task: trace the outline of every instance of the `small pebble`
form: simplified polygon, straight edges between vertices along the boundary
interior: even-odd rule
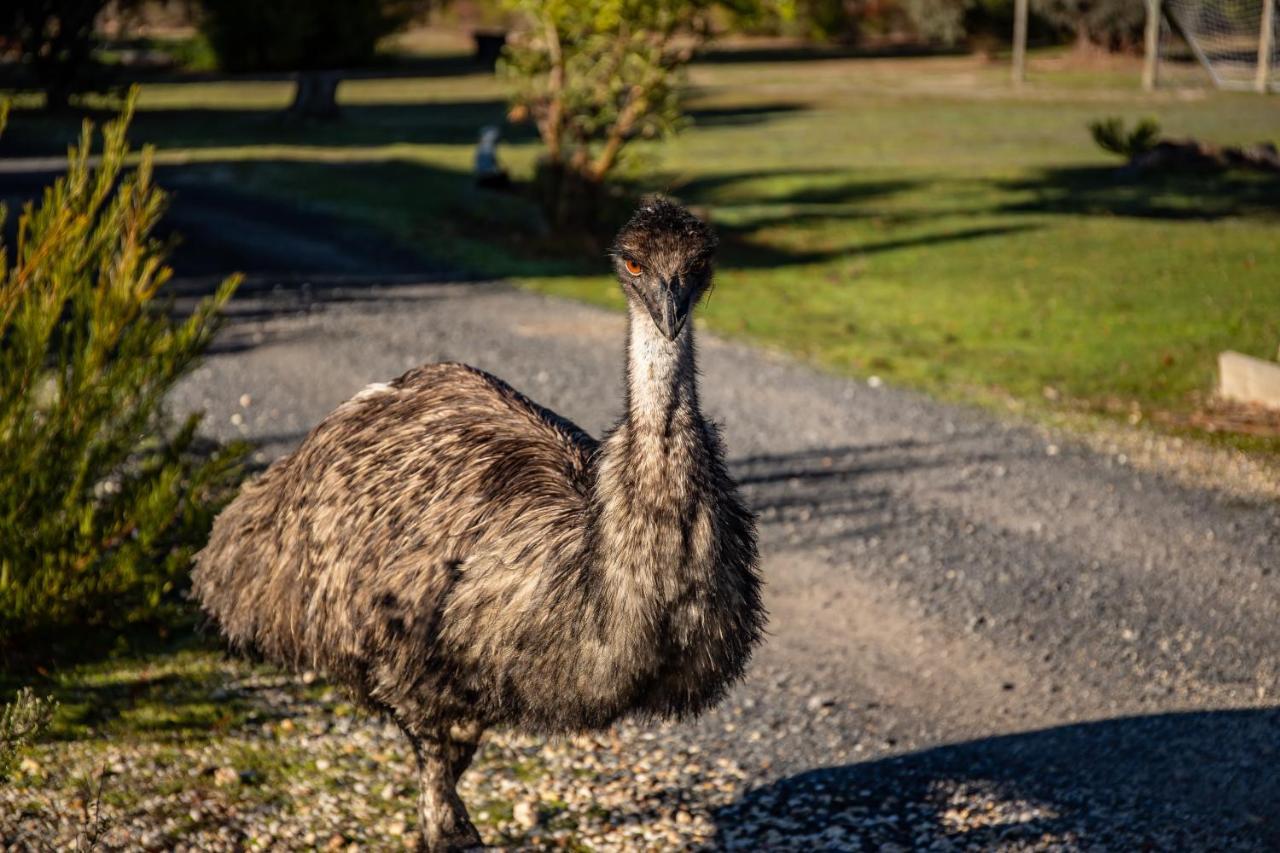
[[[239,782],[240,778],[240,773],[233,767],[226,766],[217,768],[212,777],[216,785],[225,787]]]
[[[521,801],[514,806],[513,811],[513,817],[517,824],[526,829],[530,829],[538,824],[538,816],[536,808],[533,803],[526,801]]]

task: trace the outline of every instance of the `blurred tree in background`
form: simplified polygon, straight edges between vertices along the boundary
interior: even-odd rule
[[[182,603],[179,595],[191,556],[203,543],[214,515],[231,493],[238,479],[241,449],[200,447],[196,437],[197,415],[175,426],[163,410],[166,394],[192,367],[213,336],[219,310],[231,296],[237,281],[229,279],[182,320],[156,298],[170,275],[163,246],[150,236],[165,207],[165,196],[152,182],[151,152],[145,149],[136,170],[126,174],[126,130],[135,97],[131,95],[122,117],[105,125],[99,165],[90,166],[92,127],[86,121],[79,144],[71,151],[68,171],[22,212],[12,253],[0,252],[0,662],[39,659],[48,647],[76,641],[86,628],[119,628],[160,618]]]
[[[1142,44],[1146,5],[1136,0],[1033,0],[1032,8],[1063,32],[1072,34],[1078,48],[1093,46],[1112,51],[1130,51]]]
[[[925,42],[938,41],[947,44],[956,43],[964,34],[964,15],[968,0],[800,0],[797,5],[796,17],[803,27],[803,34],[811,38],[851,45],[865,42],[868,38],[905,37]]]
[[[872,49],[924,49],[962,45],[979,52],[993,53],[1010,44],[1013,26],[1014,0],[796,0],[793,14],[786,19],[768,13],[735,20],[735,25],[744,32],[752,34],[797,37],[816,42]],[[1032,37],[1040,41],[1059,41],[1075,35],[1032,9],[1029,25]]]
[[[732,15],[751,15],[760,7],[754,2],[728,3],[700,0],[511,0],[510,7],[524,19],[524,31],[505,48],[502,70],[516,84],[512,113],[533,119],[546,149],[537,180],[542,203],[554,227],[607,225],[605,181],[614,172],[629,142],[637,138],[658,139],[674,133],[684,122],[679,99],[684,69],[696,50],[712,36],[712,10],[723,10]]]
[[[30,72],[32,86],[45,94],[47,108],[54,110],[66,109],[72,95],[104,88],[107,69],[94,55],[99,42],[96,24],[99,15],[111,0],[5,0],[0,5],[0,51],[23,64]]]
[[[831,44],[868,47],[887,46],[922,47],[932,45],[948,46],[978,42],[984,49],[995,43],[1008,43],[1012,28],[1013,0],[796,0],[793,13],[788,19],[766,14],[737,21],[748,32],[764,35],[785,35]]]
[[[429,0],[309,0],[305,2],[272,3],[261,0],[202,0],[204,11],[201,27],[216,53],[220,67],[229,71],[300,71],[298,88],[291,111],[302,118],[330,118],[337,114],[336,94],[340,69],[366,65],[374,59],[379,42],[431,9]]]

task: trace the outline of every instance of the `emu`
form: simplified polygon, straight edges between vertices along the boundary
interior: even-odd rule
[[[276,462],[220,514],[193,573],[193,593],[233,647],[253,650],[281,666],[321,670],[370,708],[394,719],[413,747],[419,771],[420,830],[428,851],[464,849],[482,844],[455,789],[485,730],[499,725],[550,735],[605,728],[623,716],[657,719],[692,716],[713,705],[740,676],[764,629],[755,525],[726,469],[718,430],[700,414],[691,310],[711,283],[716,240],[710,228],[674,202],[656,199],[645,202],[618,234],[610,255],[629,306],[624,417],[600,441],[481,370],[452,362],[418,367],[389,383],[371,385],[325,418],[292,454]]]

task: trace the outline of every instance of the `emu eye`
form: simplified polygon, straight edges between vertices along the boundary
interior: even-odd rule
[[[643,271],[643,267],[632,259],[625,259],[624,265],[628,273],[633,276],[639,276]]]

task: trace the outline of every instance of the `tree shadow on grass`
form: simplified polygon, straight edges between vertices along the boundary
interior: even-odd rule
[[[332,122],[306,122],[289,117],[282,108],[196,107],[173,109],[137,109],[128,134],[134,145],[151,144],[161,150],[284,145],[304,147],[353,148],[400,144],[463,145],[477,143],[481,129],[489,125],[500,125],[508,142],[525,143],[537,137],[530,126],[504,124],[508,105],[500,99],[376,104],[342,104],[342,119]],[[66,115],[51,115],[31,110],[15,110],[0,149],[11,156],[59,156],[79,135],[81,121],[87,118],[99,126],[116,117],[115,110],[86,110]]]
[[[382,54],[365,67],[343,69],[341,75],[343,80],[422,78],[444,78],[491,73],[486,65],[476,60],[473,54],[460,52],[435,55]],[[145,84],[291,82],[298,76],[296,71],[261,71],[257,72],[212,70],[194,71],[161,64],[121,64],[108,69],[113,73],[107,83],[124,88],[134,83]],[[0,67],[0,88],[18,88],[34,85],[27,66],[14,63]],[[164,49],[151,38],[106,38],[100,47],[107,51]]]
[[[602,273],[597,251],[550,236],[531,197],[476,190],[467,171],[389,156],[383,145],[395,143],[470,144],[481,126],[503,121],[504,103],[494,99],[426,104],[397,103],[349,107],[347,119],[334,125],[300,125],[282,120],[275,110],[199,109],[139,111],[132,129],[135,139],[157,144],[160,148],[287,145],[290,150],[266,159],[259,156],[161,167],[160,182],[177,190],[166,225],[186,238],[175,259],[180,274],[227,272],[382,274],[400,251],[361,251],[361,244],[380,245],[355,219],[384,221],[423,258],[482,276],[531,278]],[[714,204],[717,223],[725,239],[724,266],[753,269],[819,263],[834,258],[997,236],[1039,226],[1001,224],[943,228],[871,241],[852,236],[815,245],[781,245],[761,232],[768,228],[883,217],[880,202],[912,189],[917,182],[902,179],[874,180],[840,171],[802,168],[714,175],[671,187],[688,202]],[[798,108],[791,103],[694,110],[693,119],[704,124],[765,122]],[[219,199],[205,184],[222,182],[243,197],[255,192],[271,194],[280,204]],[[314,206],[318,201],[329,207],[327,221],[308,220],[284,208]],[[894,222],[929,219],[929,212],[898,211]],[[531,141],[532,133],[526,128],[515,142]],[[348,215],[342,207],[364,209],[365,215]],[[0,182],[9,185],[16,176],[7,173]],[[482,250],[482,244],[499,247],[499,251]],[[318,268],[315,258],[329,256]]]
[[[253,168],[268,168],[286,176],[285,183],[300,187],[319,182],[352,188],[354,204],[377,205],[396,212],[402,230],[401,253],[387,248],[387,235],[378,240],[371,228],[352,224],[335,209],[317,215],[314,222],[281,209],[270,214],[271,223],[292,233],[291,241],[330,242],[351,260],[344,266],[334,263],[341,272],[402,274],[425,271],[412,263],[412,257],[441,259],[426,266],[438,274],[451,270],[456,278],[540,277],[606,273],[600,254],[566,244],[541,230],[541,220],[534,202],[522,196],[475,189],[467,173],[405,160],[382,161],[330,163],[279,161],[253,164]],[[862,255],[1018,233],[1040,227],[1031,223],[936,229],[927,233],[811,249],[778,245],[758,239],[757,232],[768,224],[805,222],[807,217],[840,220],[872,216],[871,202],[906,188],[905,182],[872,182],[849,180],[837,186],[797,188],[798,206],[818,208],[810,214],[786,211],[734,221],[716,219],[724,242],[723,267],[741,269],[772,268],[818,263],[846,255]],[[229,236],[240,244],[258,244],[242,250],[239,269],[255,270],[255,253],[289,245],[283,234],[254,239],[253,229],[237,234],[231,217],[246,207],[233,194],[220,223],[209,223],[218,209],[215,196],[193,181],[178,183],[173,227],[197,247],[206,237]],[[444,246],[455,251],[464,241],[484,260],[482,267],[467,269],[467,260],[439,254]],[[841,198],[845,203],[835,209],[824,207],[824,199]],[[187,213],[177,207],[185,203],[200,202],[198,210]],[[286,272],[288,259],[272,266],[267,271]],[[355,199],[368,187],[378,194]],[[235,256],[219,248],[218,258]],[[376,267],[369,266],[369,257],[380,259]],[[244,224],[265,221],[262,215]],[[457,274],[464,268],[471,276]]]
[[[567,243],[547,233],[535,203],[525,195],[477,189],[466,171],[400,158],[308,159],[304,153],[296,159],[281,158],[219,161],[159,166],[156,180],[173,195],[158,236],[178,239],[172,261],[179,280],[167,292],[190,297],[211,291],[221,277],[239,271],[250,275],[241,296],[307,290],[302,305],[276,301],[273,308],[294,313],[318,302],[385,298],[392,288],[430,281],[551,277],[607,274],[602,250]],[[778,245],[760,237],[761,228],[817,220],[850,220],[873,216],[877,202],[912,187],[909,181],[830,180],[825,171],[803,169],[713,176],[681,186],[680,195],[693,203],[709,198],[726,217],[714,216],[724,241],[723,267],[734,269],[768,269],[823,262],[836,257],[862,255],[1012,234],[1038,226],[1024,223],[957,228],[951,227],[873,241],[855,238],[815,247]],[[15,208],[37,195],[59,173],[55,160],[36,171],[0,173],[0,198]],[[756,180],[784,182],[782,197],[753,186]],[[742,212],[760,201],[763,211]],[[10,242],[17,219],[9,218]]]
[[[288,717],[299,691],[331,692],[327,682],[306,677],[300,687],[295,676],[282,673],[251,650],[229,657],[226,644],[209,625],[187,624],[164,639],[145,638],[129,647],[127,652],[103,653],[110,644],[72,659],[61,660],[56,671],[0,672],[0,707],[11,700],[18,691],[29,686],[37,696],[51,696],[58,704],[58,711],[46,738],[57,741],[150,739],[155,741],[186,742],[215,740],[242,727]]]
[[[288,194],[267,196],[242,189],[234,174],[220,174],[220,163],[195,166],[162,166],[157,169],[157,182],[169,192],[169,206],[154,236],[174,243],[171,261],[178,279],[202,283],[179,289],[189,295],[211,290],[217,280],[236,272],[259,277],[313,279],[358,279],[370,284],[407,278],[416,281],[436,279],[452,272],[415,247],[370,225],[326,211]],[[15,210],[28,200],[35,200],[61,174],[59,168],[0,173],[0,200]],[[313,173],[316,180],[324,179],[324,165],[284,161],[281,168]],[[13,245],[16,218],[9,218],[5,236],[7,244]],[[370,163],[371,178],[377,178],[377,163]]]
[[[507,122],[508,103],[500,98],[461,100],[415,100],[373,104],[341,103],[341,119],[331,122],[308,122],[289,117],[281,107],[230,107],[138,108],[128,132],[135,145],[150,144],[161,150],[284,145],[302,147],[355,148],[405,144],[440,145],[474,145],[485,126],[500,127],[505,145],[535,144],[538,134],[531,123],[511,124]],[[0,145],[0,151],[10,156],[59,156],[78,138],[82,119],[88,119],[100,126],[118,114],[108,109],[88,109],[66,114],[49,114],[31,109],[14,111]],[[749,126],[767,123],[803,106],[780,102],[734,107],[710,107],[690,109],[687,114],[696,126]]]
[[[785,169],[767,169],[716,173],[685,180],[672,176],[665,182],[670,189],[691,203],[711,205],[721,210],[730,210],[735,207],[755,205],[857,205],[888,198],[917,187],[918,181],[895,178],[874,180],[863,179],[845,169],[797,167]],[[799,186],[775,192],[762,192],[758,184],[780,182]]]
[[[724,246],[722,266],[729,268],[768,268],[825,261],[838,256],[856,256],[1005,235],[1038,229],[1038,223],[1016,223],[945,229],[882,240],[850,242],[844,246],[811,251],[783,248],[760,240],[759,233],[765,229],[820,223],[886,219],[884,204],[894,197],[917,188],[919,181],[903,179],[868,179],[841,169],[803,167],[720,173],[683,181],[673,176],[667,179],[667,188],[689,203],[710,209]],[[937,217],[932,211],[893,211],[891,218],[897,224],[926,222]]]
[[[1002,182],[999,188],[1026,195],[1026,199],[1007,203],[992,212],[1104,215],[1167,220],[1215,220],[1233,217],[1280,218],[1280,175],[1239,172],[1137,175],[1106,167],[1073,167],[1044,170],[1034,177]]]
[[[882,240],[853,242],[839,248],[807,250],[782,248],[753,238],[753,231],[763,226],[756,220],[749,226],[719,225],[723,247],[723,261],[718,265],[727,269],[772,269],[795,265],[818,264],[840,257],[862,257],[905,249],[937,246],[1016,234],[1038,230],[1042,226],[1031,223],[1023,223],[966,228],[950,228],[904,237]],[[803,221],[803,217],[791,217],[781,216],[780,221],[787,222]]]
[[[781,840],[787,849],[874,849],[876,844],[896,844],[901,849],[924,849],[936,844],[970,850],[1061,844],[1067,849],[1275,850],[1280,842],[1280,775],[1273,771],[1280,760],[1280,708],[1159,714],[1082,723],[949,745],[871,762],[812,770],[755,790],[716,814],[720,846],[752,850]],[[800,836],[798,826],[810,828],[812,835]]]
[[[742,126],[750,126],[767,123],[779,117],[804,110],[806,105],[789,102],[771,102],[731,107],[706,107],[687,109],[685,114],[692,122],[695,127]]]
[[[249,707],[240,697],[224,689],[228,678],[217,666],[216,646],[201,639],[187,626],[163,641],[153,636],[138,636],[127,654],[112,654],[110,637],[94,635],[95,644],[86,642],[78,654],[63,656],[55,673],[22,670],[0,674],[0,705],[9,700],[21,687],[29,687],[38,695],[51,695],[60,707],[49,736],[56,740],[78,740],[88,736],[106,738],[134,735],[189,739],[215,737],[243,716]]]

